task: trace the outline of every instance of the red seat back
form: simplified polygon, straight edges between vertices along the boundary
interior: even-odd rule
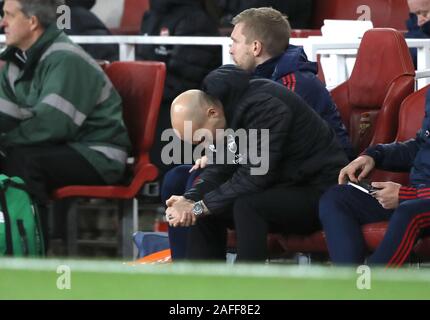
[[[139,34],[142,19],[144,13],[148,10],[150,5],[148,0],[124,0],[124,9],[119,28],[111,31],[116,34],[135,35]]]
[[[417,132],[421,127],[424,116],[427,91],[430,89],[430,84],[407,97],[402,103],[399,114],[399,122],[397,135],[395,140],[400,142],[415,138]],[[409,173],[404,173],[378,170],[374,170],[371,175],[371,181],[393,181],[405,185],[409,185]]]
[[[421,127],[425,114],[425,106],[427,93],[430,88],[430,85],[428,85],[407,97],[404,101],[401,106],[399,117],[399,123],[396,141],[405,141],[415,137],[417,132]]]
[[[414,66],[406,43],[401,33],[393,29],[372,29],[365,33],[359,48],[355,65],[350,78],[331,92],[341,114],[343,121],[348,129],[353,146],[358,153],[363,150],[370,144],[393,142],[397,131],[399,109],[402,102],[414,90]]]
[[[122,98],[123,102],[123,116],[133,147],[132,153],[136,160],[135,172],[141,164],[149,162],[148,153],[153,143],[160,105],[163,93],[166,70],[165,64],[161,62],[115,62],[108,65],[105,71]]]
[[[363,11],[361,6],[367,6],[370,10],[370,19],[373,23],[374,27],[379,28],[394,28],[400,30],[405,30],[406,28],[405,22],[408,18],[409,10],[406,0],[314,0],[314,7],[312,20],[313,28],[320,29],[324,23],[324,19],[331,19],[352,20],[363,19]]]

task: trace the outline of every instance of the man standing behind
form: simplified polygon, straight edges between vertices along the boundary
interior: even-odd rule
[[[275,9],[263,7],[247,9],[236,16],[233,20],[234,28],[231,35],[233,42],[230,52],[236,64],[242,69],[253,72],[255,76],[269,79],[279,82],[303,98],[335,131],[339,141],[349,158],[353,158],[353,152],[346,128],[342,122],[339,112],[328,91],[316,76],[318,68],[317,63],[308,61],[303,48],[289,44],[291,29],[287,18]]]
[[[48,201],[50,193],[53,189],[68,185],[87,185],[116,183],[122,179],[126,163],[129,141],[122,117],[120,97],[107,77],[92,58],[70,40],[62,31],[57,29],[57,7],[65,2],[60,0],[6,0],[4,4],[4,18],[1,22],[5,29],[7,48],[0,56],[6,63],[0,74],[0,147],[2,151],[0,162],[0,171],[8,175],[21,177],[26,183],[30,192],[38,204],[44,204]]]

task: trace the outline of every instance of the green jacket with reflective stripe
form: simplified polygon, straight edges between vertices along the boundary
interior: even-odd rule
[[[129,139],[122,118],[121,98],[106,75],[94,60],[52,24],[30,49],[24,52],[12,47],[7,48],[0,56],[1,59],[7,62],[0,74],[0,147],[7,147],[35,145],[47,145],[68,144],[85,157],[107,183],[116,183],[122,178],[130,145]]]

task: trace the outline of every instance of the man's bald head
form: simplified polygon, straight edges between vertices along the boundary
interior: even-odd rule
[[[194,125],[200,126],[205,120],[205,110],[208,104],[207,98],[204,96],[208,96],[202,91],[198,90],[190,90],[181,94],[173,101],[171,109],[171,114],[172,124],[174,128],[175,126],[173,122],[175,120],[181,122],[188,121],[192,121]]]
[[[187,120],[192,123],[192,130],[193,134],[196,130],[203,129],[207,129],[214,133],[216,129],[220,129],[225,127],[225,119],[223,109],[221,103],[204,92],[200,90],[189,90],[179,95],[173,102],[171,108],[171,116],[172,128],[177,130],[181,139],[188,141],[187,137],[184,137],[184,124]]]

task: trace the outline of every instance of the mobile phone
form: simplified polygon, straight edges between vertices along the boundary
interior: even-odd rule
[[[348,182],[347,184],[352,186],[363,192],[367,193],[368,194],[372,194],[375,192],[382,189],[379,188],[376,188],[371,185],[371,184],[364,182],[359,182],[357,183],[349,181]]]

